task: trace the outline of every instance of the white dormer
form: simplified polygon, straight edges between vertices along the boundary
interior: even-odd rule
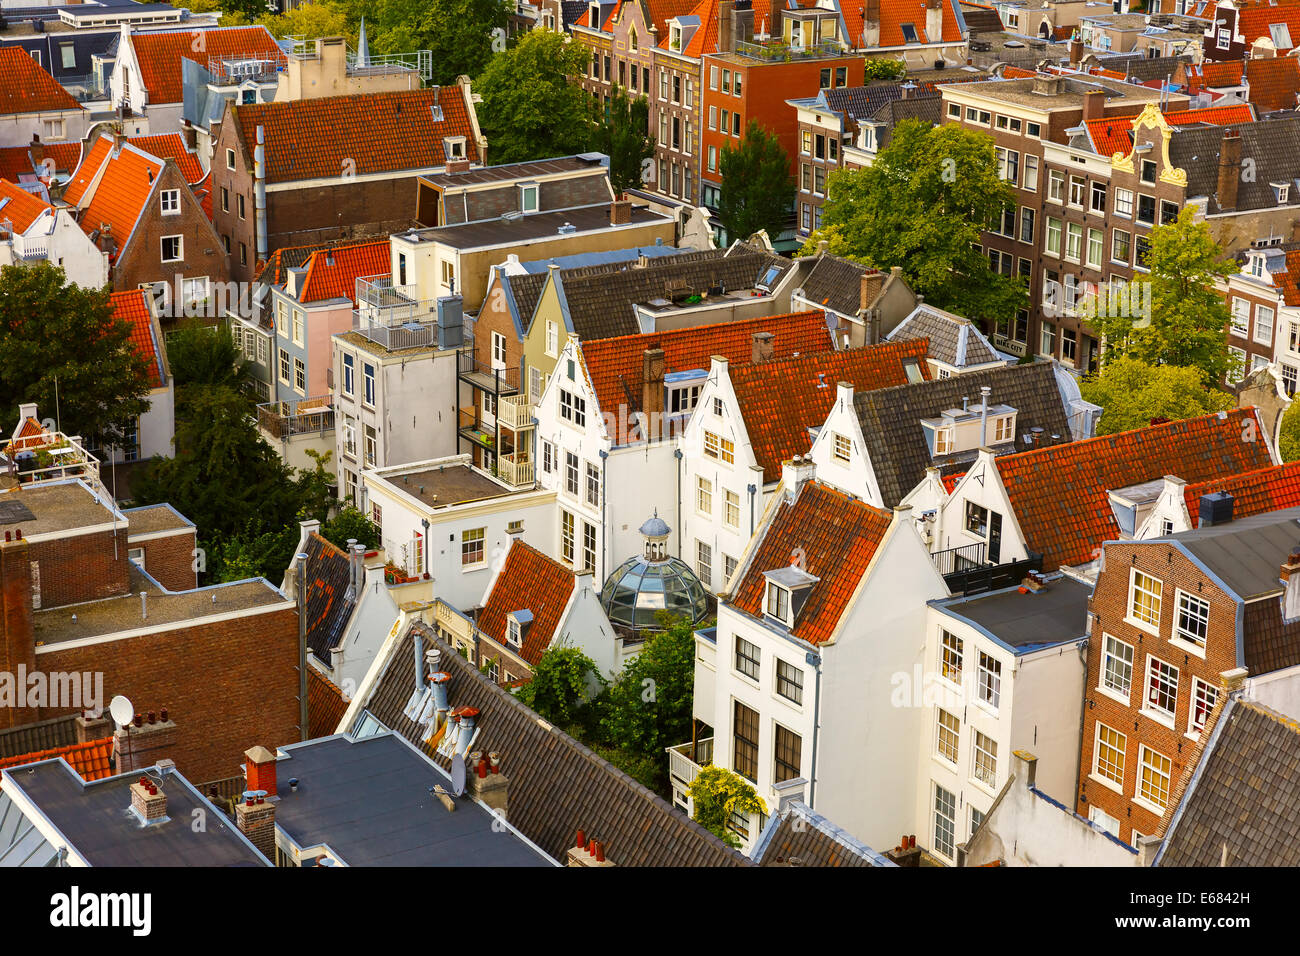
[[[524,609],[511,612],[507,615],[507,643],[512,647],[517,648],[521,646],[529,625],[533,619],[533,615],[531,611]]]
[[[1009,405],[999,404],[988,404],[986,416],[983,403],[971,405],[964,403],[963,407],[944,410],[939,416],[921,420],[932,457],[940,457],[985,447],[995,447],[1012,443],[1016,434],[1017,410]]]
[[[766,581],[764,604],[764,612],[766,616],[788,628],[792,629],[812,589],[820,579],[797,566],[792,565],[764,573]]]

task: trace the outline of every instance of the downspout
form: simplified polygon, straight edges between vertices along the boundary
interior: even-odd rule
[[[423,562],[423,573],[429,574],[429,554],[430,548],[429,533],[430,521],[426,518],[422,518],[421,523],[424,535]]]
[[[1080,797],[1081,773],[1082,773],[1081,764],[1083,753],[1083,733],[1086,722],[1086,714],[1088,703],[1087,687],[1081,700],[1080,727],[1078,753],[1075,763],[1075,781],[1073,801],[1076,807]],[[1078,646],[1079,656],[1084,669],[1085,685],[1087,681],[1087,659],[1089,639],[1085,638]],[[1088,630],[1091,632],[1091,625]]]
[[[683,454],[679,446],[674,451],[674,456],[677,461],[677,511],[675,523],[677,535],[677,546],[678,558],[682,553],[681,532],[682,518],[681,520],[682,508],[681,473]]]
[[[601,480],[601,568],[602,574],[601,583],[603,583],[604,571],[607,566],[607,521],[606,514],[608,477],[608,467],[607,463],[609,454],[608,450],[602,448],[598,453],[602,461],[601,467],[602,471]]]
[[[980,448],[986,447],[987,443],[987,432],[986,428],[988,413],[988,406],[991,393],[991,387],[986,384],[980,387],[982,401],[981,406],[981,435]]]
[[[815,789],[817,773],[817,756],[818,734],[820,723],[820,706],[821,702],[820,689],[822,676],[821,659],[819,652],[806,652],[806,662],[813,667],[816,676],[815,685],[816,702],[814,709],[814,716],[811,761],[811,770],[808,791],[808,806],[815,809]]]
[[[307,681],[305,584],[306,578],[306,566],[309,556],[304,552],[296,555],[297,571],[298,649],[299,689],[299,714],[301,738],[304,742],[309,739]]]
[[[256,143],[254,155],[254,199],[256,255],[258,263],[265,262],[268,256],[268,244],[266,214],[266,186],[265,181],[266,173],[264,135],[264,126],[258,125],[256,129]]]
[[[755,530],[755,511],[754,507],[757,490],[757,485],[752,483],[747,486],[747,490],[749,497],[750,525],[750,537],[753,537]]]

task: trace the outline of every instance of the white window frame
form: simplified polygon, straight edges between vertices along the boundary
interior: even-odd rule
[[[1173,780],[1173,762],[1170,757],[1143,744],[1139,745],[1137,776],[1135,787],[1134,802],[1158,815],[1163,815],[1171,795]],[[1162,772],[1156,771],[1165,779],[1163,803],[1149,797],[1144,792],[1145,787],[1144,770],[1150,766],[1152,770],[1156,769],[1154,764],[1148,764],[1148,757],[1154,755],[1167,763],[1167,770]]]
[[[184,261],[184,239],[183,235],[178,234],[160,237],[160,258],[163,263],[167,263],[180,262]],[[169,258],[166,254],[166,245],[169,240],[175,240],[177,256]]]
[[[1131,705],[1135,655],[1135,646],[1107,633],[1103,633],[1102,638],[1098,691],[1126,705]],[[1127,691],[1123,691],[1109,685],[1108,681],[1111,671],[1110,664],[1112,660],[1117,662],[1117,668],[1127,668]],[[1112,643],[1119,646],[1115,649],[1120,653],[1112,651]],[[1122,655],[1126,649],[1127,657]]]
[[[1197,656],[1204,658],[1206,653],[1206,644],[1208,640],[1210,605],[1205,598],[1191,593],[1180,588],[1176,588],[1171,640]],[[1205,613],[1189,615],[1203,622],[1206,635],[1199,641],[1183,628],[1184,606],[1185,602],[1202,606]]]
[[[1198,677],[1193,677],[1189,707],[1187,737],[1197,738],[1204,729],[1204,725],[1217,702],[1220,688]],[[1205,702],[1204,717],[1199,726],[1197,724],[1198,702]]]
[[[162,216],[172,216],[179,215],[181,211],[180,204],[180,189],[168,189],[160,191],[160,211]]]
[[[1163,725],[1172,727],[1176,717],[1180,678],[1180,671],[1178,667],[1152,654],[1148,654],[1146,660],[1141,707],[1141,713]],[[1152,702],[1153,683],[1157,679],[1167,695],[1172,696],[1172,705],[1168,709]]]
[[[1130,570],[1130,577],[1129,586],[1126,598],[1125,621],[1143,631],[1158,636],[1160,619],[1163,611],[1163,581],[1150,574],[1133,566]],[[1144,593],[1153,593],[1144,588],[1139,588],[1137,582],[1139,573],[1145,578],[1153,581],[1159,586],[1160,590],[1154,593],[1155,623],[1151,623],[1138,617],[1134,613],[1136,595],[1140,590]]]
[[[942,708],[936,707],[935,756],[947,765],[957,768],[960,752],[960,718]],[[945,725],[945,717],[951,720],[955,727]],[[950,749],[946,744],[946,739],[950,738]]]
[[[1094,729],[1094,740],[1093,757],[1090,778],[1111,790],[1122,794],[1127,766],[1127,734],[1098,720]],[[1101,767],[1102,732],[1103,728],[1117,736],[1121,746],[1117,747],[1109,743],[1104,744],[1109,751],[1116,751],[1119,755],[1118,773],[1119,777],[1118,781],[1102,772]]]

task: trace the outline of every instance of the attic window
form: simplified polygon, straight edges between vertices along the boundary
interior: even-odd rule
[[[1254,277],[1263,277],[1265,270],[1265,256],[1258,254],[1254,254],[1249,257],[1248,270],[1250,275]]]
[[[1289,194],[1289,183],[1278,182],[1270,184],[1274,191],[1277,203],[1284,204],[1288,202]]]
[[[914,23],[903,23],[900,28],[903,34],[905,43],[918,43],[918,36]]]
[[[925,379],[918,360],[914,358],[904,359],[903,366],[909,384],[919,383]]]
[[[524,183],[519,185],[520,199],[520,210],[524,213],[530,213],[537,212],[539,207],[539,185],[536,183]]]
[[[677,51],[682,50],[682,30],[679,24],[674,23],[670,29],[670,48]]]
[[[789,628],[793,627],[818,578],[799,567],[792,565],[773,571],[765,572],[766,582],[764,609],[766,615]]]
[[[510,613],[507,617],[507,643],[513,647],[520,647],[528,625],[532,620],[532,613],[527,610],[518,610]]]
[[[466,157],[464,137],[449,137],[444,139],[444,148],[445,156],[448,161],[462,159]]]
[[[936,456],[945,455],[951,453],[953,448],[953,429],[950,427],[939,427],[934,430],[934,450],[933,454]]]
[[[1279,51],[1288,50],[1292,47],[1292,42],[1289,33],[1289,29],[1287,23],[1280,23],[1276,24],[1270,24],[1269,28],[1270,36],[1274,45]]]

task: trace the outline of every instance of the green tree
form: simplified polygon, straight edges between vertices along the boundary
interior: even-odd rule
[[[1235,407],[1235,399],[1229,393],[1205,388],[1199,369],[1163,365],[1153,366],[1128,355],[1108,361],[1097,375],[1085,379],[1081,388],[1084,399],[1104,408],[1097,428],[1098,434],[1110,434],[1145,427],[1154,418],[1185,419]]]
[[[149,409],[150,363],[132,344],[130,323],[114,314],[106,290],[92,290],[66,283],[63,269],[44,262],[30,266],[6,266],[0,269],[0,419],[14,421],[19,403],[36,401],[40,415],[55,418],[63,431],[110,445],[119,443],[134,426],[135,419]]]
[[[431,50],[434,73],[431,82],[441,85],[452,85],[460,75],[479,77],[493,58],[494,50],[503,45],[508,17],[514,5],[503,0],[378,0],[374,19],[367,18],[367,32],[372,38],[372,53],[407,53],[423,49]]]
[[[621,746],[634,755],[662,760],[665,748],[690,739],[693,708],[695,629],[688,619],[665,621],[666,629],[649,638],[638,655],[629,661],[602,697],[600,723],[601,739]]]
[[[1215,281],[1236,272],[1236,265],[1224,258],[1206,223],[1195,221],[1194,209],[1185,207],[1174,222],[1152,229],[1147,257],[1149,296],[1143,296],[1143,284],[1136,281],[1123,303],[1114,303],[1104,294],[1085,309],[1086,319],[1103,339],[1103,362],[1127,355],[1150,364],[1165,364],[1198,369],[1207,388],[1219,385],[1234,366],[1226,343],[1230,314],[1227,304],[1215,288]]]
[[[219,386],[241,392],[250,382],[250,367],[242,352],[234,343],[230,328],[225,325],[206,325],[196,322],[187,322],[169,336],[167,344],[168,362],[179,393],[196,387]]]
[[[348,540],[354,539],[368,550],[376,548],[380,545],[380,529],[358,509],[349,505],[341,508],[335,517],[324,523],[321,530],[321,535],[339,548],[346,548]]]
[[[726,826],[733,813],[747,814],[758,813],[767,813],[767,806],[749,783],[735,773],[722,767],[711,765],[701,768],[687,792],[693,802],[694,810],[693,818],[729,845],[738,848],[741,842]]]
[[[906,75],[906,66],[901,60],[883,58],[881,59],[869,59],[865,61],[865,81],[869,83],[874,80],[891,80],[896,81],[904,79]]]
[[[1300,402],[1294,402],[1285,410],[1281,421],[1279,441],[1279,454],[1283,462],[1287,463],[1300,459]]]
[[[219,0],[216,6],[223,13],[250,23],[255,21],[260,17],[267,16],[271,11],[270,4],[265,0]],[[223,23],[227,23],[230,19],[223,19]]]
[[[1027,306],[1027,290],[1023,281],[994,273],[981,249],[983,230],[998,220],[1015,199],[1008,183],[999,177],[992,138],[983,133],[952,125],[933,127],[909,118],[896,125],[889,143],[869,168],[837,171],[830,176],[822,229],[811,236],[803,251],[814,252],[819,239],[827,239],[831,252],[884,269],[898,264],[910,285],[934,305],[974,319],[997,321]]]
[[[580,44],[568,44],[564,35],[545,29],[526,32],[515,45],[493,56],[474,88],[483,98],[478,110],[483,132],[488,141],[493,163],[510,163],[585,152],[591,137],[590,97],[567,77],[585,72],[588,54]]]
[[[776,135],[766,131],[755,121],[751,121],[739,145],[734,148],[729,145],[722,150],[718,165],[721,183],[718,205],[720,224],[729,241],[743,240],[764,229],[773,241],[784,231],[792,204],[795,184],[790,172],[790,160]]]
[[[222,539],[212,551],[208,577],[215,582],[239,581],[254,577],[262,577],[279,587],[294,555],[300,533],[297,525],[288,525],[279,530],[253,531]]]
[[[649,104],[645,96],[633,98],[622,88],[615,86],[610,103],[603,107],[596,107],[596,122],[591,148],[610,156],[610,179],[616,194],[638,186],[643,183],[643,164],[654,155],[655,138],[649,134]]]
[[[570,725],[587,698],[589,683],[594,680],[598,684],[602,681],[594,663],[578,648],[552,646],[545,651],[534,668],[531,680],[520,688],[517,695],[520,700],[548,721],[563,726]]]

